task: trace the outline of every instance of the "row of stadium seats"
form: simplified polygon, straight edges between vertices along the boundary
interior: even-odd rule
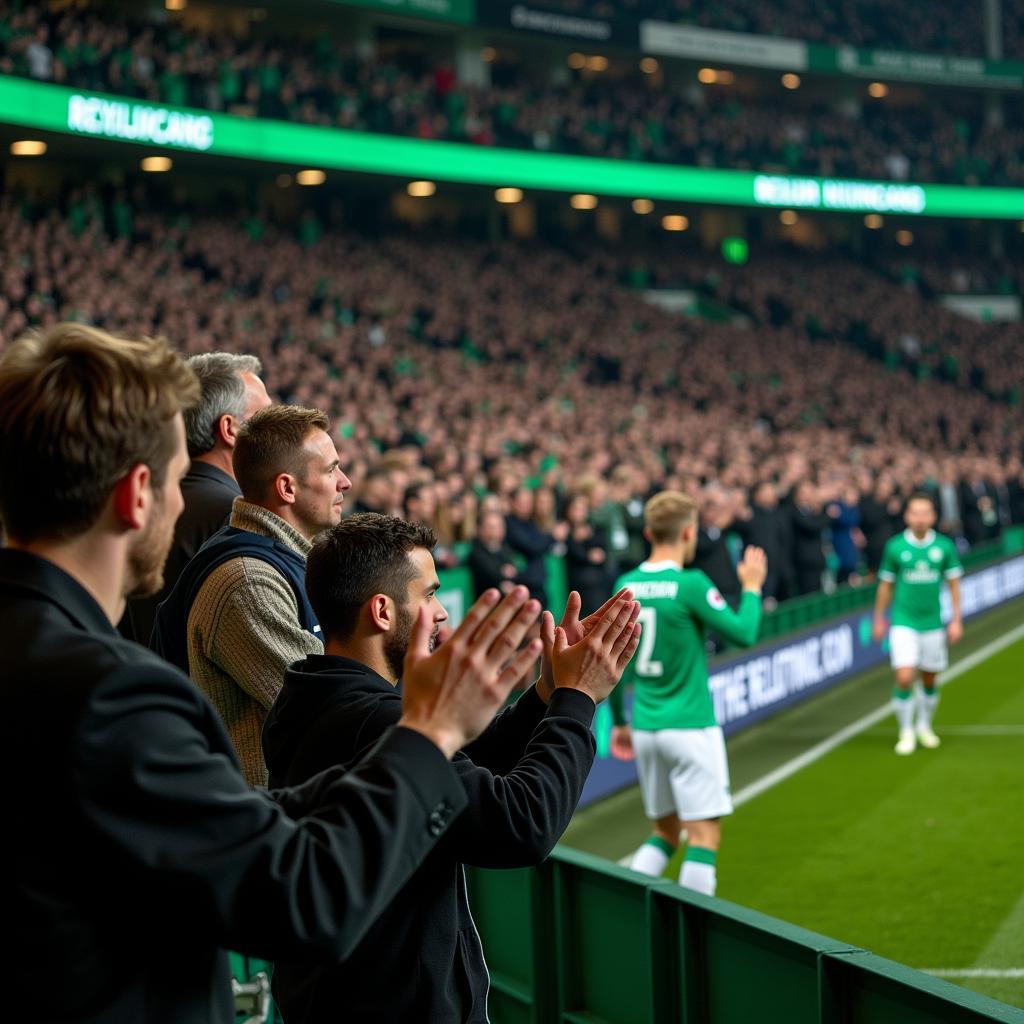
[[[1004,127],[986,118],[981,96],[964,96],[938,104],[866,102],[862,110],[837,111],[834,98],[818,103],[790,93],[782,105],[775,96],[742,95],[719,87],[671,86],[635,70],[632,78],[611,81],[589,75],[565,86],[504,63],[487,89],[458,81],[450,65],[418,55],[363,57],[325,31],[311,39],[274,33],[246,39],[173,23],[157,26],[105,12],[47,12],[40,4],[18,13],[10,0],[0,1],[0,71],[167,103],[394,134],[647,161],[846,177],[1003,185],[1024,184],[1024,135],[1011,112]]]

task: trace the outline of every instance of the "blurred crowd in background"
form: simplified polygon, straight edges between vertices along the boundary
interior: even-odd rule
[[[629,78],[569,73],[564,84],[515,64],[495,64],[490,87],[460,83],[451,64],[415,50],[371,57],[355,53],[349,43],[324,31],[312,38],[290,38],[276,30],[272,39],[205,32],[171,23],[131,22],[110,12],[60,11],[0,0],[0,72],[163,103],[338,127],[479,144],[702,166],[889,180],[1001,185],[1024,184],[1024,128],[1019,99],[1007,97],[1003,122],[989,118],[979,96],[951,96],[941,103],[870,100],[852,104],[820,103],[790,93],[782,106],[776,96],[666,81],[634,69]],[[933,17],[910,20],[941,24],[947,4],[919,5]],[[888,24],[879,4],[865,3],[880,25]],[[764,12],[763,4],[729,6]],[[965,25],[971,21],[957,14],[950,24]],[[702,3],[688,15],[705,17]]]
[[[801,39],[837,46],[844,44],[902,50],[983,56],[984,52],[983,4],[964,5],[951,0],[911,0],[896,6],[883,0],[839,0],[825,4],[809,0],[772,0],[756,4],[738,0],[545,0],[545,5],[570,13],[602,17],[652,18],[697,25],[701,27]],[[1012,2],[1003,2],[1004,51],[1007,56],[1022,55],[1020,17]]]
[[[247,352],[261,359],[272,396],[329,412],[345,472],[355,483],[349,508],[380,511],[430,523],[440,539],[440,565],[469,564],[480,588],[523,581],[543,593],[545,555],[564,552],[569,581],[594,608],[619,572],[643,560],[642,502],[657,489],[674,486],[700,497],[702,533],[698,559],[728,597],[739,591],[732,566],[740,543],[755,543],[769,552],[769,601],[872,578],[885,540],[900,528],[902,504],[913,488],[931,488],[944,529],[966,549],[996,537],[1010,523],[1024,521],[1023,432],[1019,403],[1024,367],[1010,356],[1013,329],[956,317],[923,296],[916,285],[838,255],[814,259],[783,250],[708,276],[709,258],[649,251],[655,275],[628,249],[592,241],[586,254],[540,242],[487,242],[399,233],[369,239],[306,215],[296,235],[252,214],[238,220],[201,217],[122,193],[73,192],[64,208],[0,199],[0,251],[15,255],[0,266],[0,344],[31,327],[76,319],[114,331],[166,336],[188,354],[217,350]],[[704,288],[742,317],[719,323],[658,309],[626,283],[640,276]],[[848,283],[839,293],[828,287],[838,274]]]

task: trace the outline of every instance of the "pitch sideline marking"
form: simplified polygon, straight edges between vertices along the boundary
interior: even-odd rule
[[[881,707],[857,720],[739,791],[734,798],[734,805],[738,807],[792,776],[797,772],[817,761],[848,740],[876,724],[892,714],[891,705],[887,703]],[[941,675],[938,681],[941,688],[1015,642],[1024,636],[1024,623],[1009,632],[983,646],[957,662]]]
[[[881,707],[857,720],[740,790],[733,798],[734,807],[739,807],[789,778],[793,775],[819,760],[850,739],[882,721],[892,713],[891,704],[887,703]],[[1024,636],[1024,623],[958,661],[939,676],[938,685],[942,687],[1012,644]],[[618,860],[620,865],[628,866],[632,858],[632,853]]]
[[[940,978],[978,978],[1011,979],[1024,978],[1024,967],[1003,969],[981,968],[958,969],[930,968],[920,969],[923,973]]]

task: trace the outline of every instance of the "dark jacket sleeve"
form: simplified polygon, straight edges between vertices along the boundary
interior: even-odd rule
[[[270,796],[245,784],[211,708],[185,682],[146,665],[119,668],[94,690],[80,721],[73,768],[79,799],[89,825],[109,844],[111,858],[152,885],[181,896],[183,910],[195,917],[196,930],[213,935],[226,947],[272,959],[322,955],[338,960],[347,956],[466,805],[465,793],[452,767],[432,743],[408,729],[390,730],[352,772],[327,771],[299,788]]]
[[[547,712],[547,707],[536,692],[536,686],[531,686],[517,701],[505,708],[476,740],[463,749],[463,753],[479,766],[499,774],[510,770],[519,761],[528,742]]]
[[[593,761],[595,742],[591,726],[596,707],[587,695],[562,688],[553,694],[545,715],[525,747],[517,764],[508,772],[497,775],[459,754],[453,763],[468,797],[468,806],[445,842],[463,863],[491,868],[507,868],[534,865],[543,860],[561,837],[574,812]]]

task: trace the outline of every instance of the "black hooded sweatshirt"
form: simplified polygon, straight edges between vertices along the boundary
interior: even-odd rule
[[[546,707],[533,688],[496,718],[486,732],[452,761],[468,798],[468,806],[444,839],[395,898],[344,963],[278,962],[274,971],[273,992],[288,1024],[343,1024],[418,1022],[434,1024],[475,1024],[488,1021],[489,976],[467,898],[463,864],[492,868],[516,868],[538,864],[547,856],[567,826],[577,804],[594,757],[595,743],[591,728],[595,707],[589,696],[566,688],[557,690]],[[338,656],[312,656],[291,666],[264,727],[263,746],[272,788],[299,783],[326,767],[354,763],[401,715],[401,691],[360,662]]]

